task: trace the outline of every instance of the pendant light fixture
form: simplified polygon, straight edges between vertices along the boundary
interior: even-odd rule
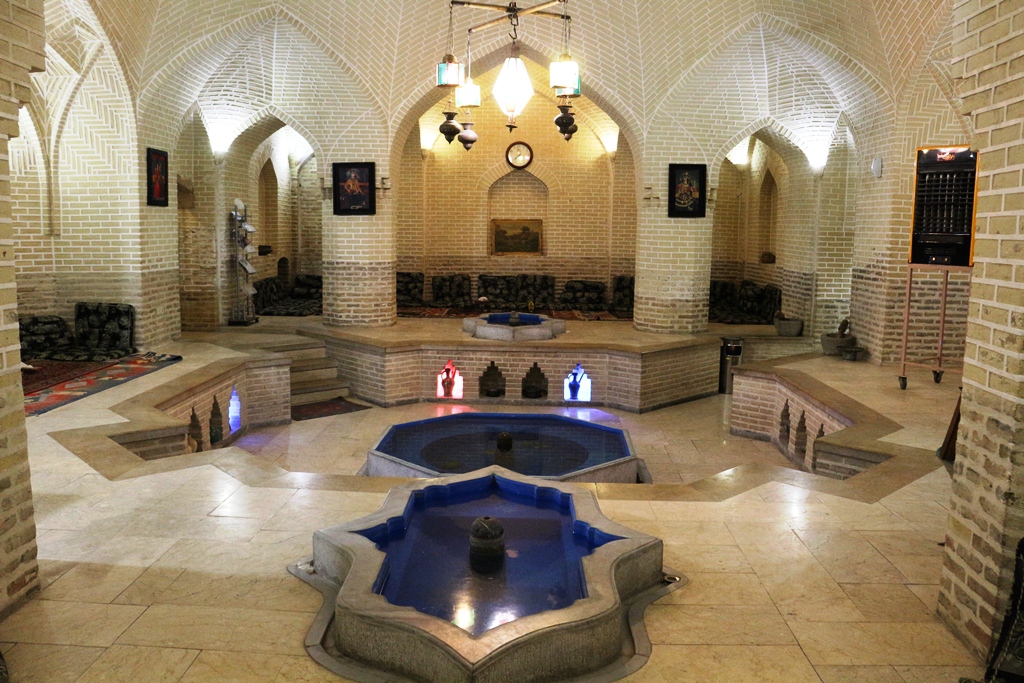
[[[454,47],[454,21],[453,12],[454,6],[450,6],[449,11],[447,50],[441,61],[437,66],[437,87],[449,89],[449,96],[447,106],[444,112],[445,120],[439,127],[439,131],[450,144],[463,129],[462,125],[454,119],[458,113],[450,90],[463,85],[464,70],[462,64],[458,63],[453,53]]]
[[[532,84],[524,62],[519,55],[519,48],[516,42],[517,36],[518,17],[513,13],[512,22],[513,29],[510,56],[505,61],[493,88],[493,94],[501,109],[508,117],[508,121],[506,125],[511,133],[517,127],[515,121],[534,94]]]
[[[453,54],[453,8],[457,6],[500,11],[504,14],[512,26],[510,54],[505,60],[492,91],[500,109],[508,118],[507,126],[510,132],[516,128],[516,120],[534,94],[533,86],[518,44],[518,29],[520,18],[526,14],[563,20],[562,51],[558,59],[551,63],[550,86],[555,89],[556,97],[562,98],[561,113],[556,122],[560,132],[568,141],[577,128],[567,99],[580,96],[579,66],[572,58],[569,48],[571,19],[566,10],[566,0],[546,0],[532,7],[520,9],[514,0],[505,5],[488,4],[473,0],[449,0],[449,23],[448,50],[437,67],[437,86],[442,87],[455,87],[454,101],[450,100],[440,129],[450,143],[457,136],[467,150],[477,141],[477,133],[471,130],[473,124],[470,120],[461,124],[455,121],[459,109],[480,106],[480,88],[472,82],[470,48],[467,40],[467,63],[470,68],[465,70]],[[468,29],[470,36],[475,32],[502,24],[505,19],[495,19]],[[561,13],[544,11],[560,2],[562,6]],[[464,77],[465,71],[471,72],[468,78]]]
[[[473,82],[471,72],[472,68],[471,47],[471,40],[467,38],[467,51],[466,78],[463,84],[456,88],[455,93],[455,102],[457,108],[462,108],[479,107],[481,103],[481,94],[480,87]]]
[[[549,69],[550,75],[549,84],[551,88],[556,89],[556,96],[566,96],[568,92],[574,92],[579,95],[580,76],[578,64],[572,59],[570,50],[571,28],[571,21],[567,13],[567,6],[568,0],[562,0],[562,52],[556,60],[550,63]]]
[[[465,83],[455,89],[455,109],[462,108],[466,109],[466,119],[462,123],[463,130],[457,135],[458,139],[466,151],[469,151],[479,136],[472,128],[475,123],[469,119],[469,109],[479,107],[481,103],[480,87],[473,83],[471,75],[472,60],[471,55],[471,41],[467,38],[467,77]]]
[[[436,86],[445,88],[456,87],[463,85],[464,77],[464,65],[458,62],[453,53],[454,43],[454,19],[453,14],[454,6],[450,6],[449,11],[447,50],[441,61],[437,65],[437,73]]]
[[[567,13],[567,0],[562,0],[563,11],[562,18],[562,53],[558,59],[550,64],[550,85],[555,91],[556,97],[560,97],[561,101],[558,106],[560,113],[553,121],[562,137],[568,142],[578,129],[569,100],[571,98],[579,97],[581,93],[579,70],[578,64],[572,60],[570,49],[571,33],[571,20]]]

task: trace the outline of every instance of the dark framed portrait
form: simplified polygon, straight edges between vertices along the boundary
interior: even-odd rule
[[[492,219],[490,223],[491,230],[490,253],[494,255],[519,254],[526,254],[543,255],[543,221],[539,219],[524,219],[516,220]]]
[[[376,211],[375,200],[375,162],[356,162],[354,163],[336,163],[332,164],[333,178],[333,215],[375,215]]]
[[[707,166],[702,164],[669,164],[668,199],[668,217],[703,218],[706,214],[707,182]]]
[[[147,167],[147,205],[154,206],[167,207],[169,195],[168,152],[147,147],[146,153]]]

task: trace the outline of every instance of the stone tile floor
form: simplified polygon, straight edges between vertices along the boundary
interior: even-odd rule
[[[28,421],[43,592],[0,625],[0,645],[17,682],[302,683],[340,681],[306,656],[301,643],[320,601],[320,594],[286,573],[283,566],[309,553],[313,530],[366,514],[378,507],[384,494],[328,490],[250,488],[211,465],[109,482],[46,436],[50,430],[119,420],[104,407],[231,352],[208,344],[180,343],[161,350],[185,354],[183,363]],[[853,683],[954,683],[960,675],[982,676],[981,667],[934,617],[950,482],[938,462],[934,472],[871,505],[771,481],[722,502],[601,500],[608,516],[666,540],[666,565],[685,573],[691,583],[650,608],[647,619],[655,650],[651,662],[627,681],[650,683],[734,681]],[[749,462],[788,463],[770,445],[728,435],[726,397],[716,397],[642,415],[590,408],[589,418],[626,427],[659,482],[687,482]],[[308,421],[247,436],[236,445],[295,470],[352,473],[368,447],[389,424],[432,415],[451,408],[422,404]],[[840,382],[861,401],[905,418],[912,444],[934,448],[952,409],[958,377],[948,373],[942,385],[933,385],[928,371],[914,372],[908,392],[898,393],[893,369],[821,359],[804,363],[821,381]]]

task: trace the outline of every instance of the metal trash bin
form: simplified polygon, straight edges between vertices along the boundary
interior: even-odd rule
[[[742,346],[745,339],[737,337],[721,337],[723,343],[720,352],[720,364],[719,385],[718,392],[722,394],[733,394],[733,378],[732,369],[741,363]]]

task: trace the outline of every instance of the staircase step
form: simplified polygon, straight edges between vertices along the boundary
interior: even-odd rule
[[[335,379],[337,376],[337,363],[334,359],[324,358],[314,358],[294,360],[291,367],[291,381],[293,385],[297,383],[321,380]]]
[[[873,452],[861,449],[847,447],[824,443],[815,443],[815,450],[820,454],[829,454],[838,458],[845,458],[877,464],[887,461],[891,456],[887,454]]]
[[[336,379],[293,382],[291,392],[291,405],[300,405],[328,400],[338,397],[349,396],[349,384],[346,380]]]
[[[263,350],[282,354],[296,360],[322,358],[326,357],[325,345],[323,341],[313,340],[307,341],[298,341],[272,345],[263,347]]]

